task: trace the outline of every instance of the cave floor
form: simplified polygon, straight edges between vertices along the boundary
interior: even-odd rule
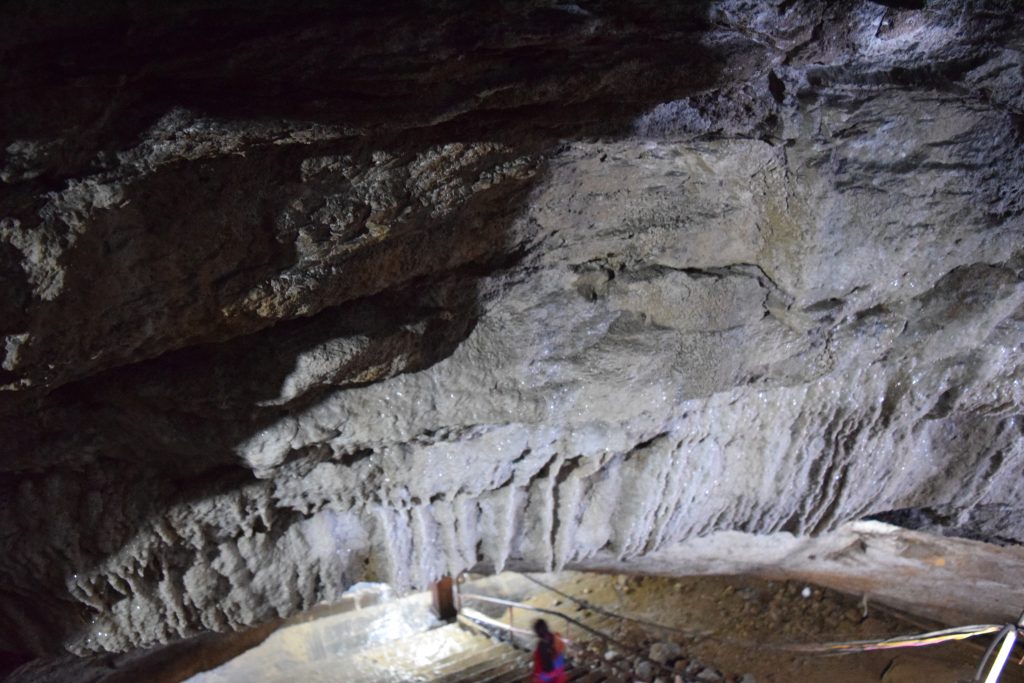
[[[627,623],[611,634],[627,644],[645,651],[655,642],[670,640],[680,644],[684,654],[678,668],[707,666],[720,671],[725,681],[738,681],[748,673],[759,683],[867,683],[951,683],[972,678],[987,642],[982,638],[973,644],[960,642],[929,647],[830,656],[785,651],[784,646],[880,638],[910,634],[941,626],[930,623],[915,623],[870,602],[866,606],[856,597],[801,582],[765,580],[741,576],[670,578],[566,573],[556,586],[568,594],[611,611],[678,629],[678,633]],[[570,601],[548,592],[528,600],[538,606],[565,610]],[[1024,681],[1022,669],[1011,660],[999,681]]]
[[[755,681],[759,683],[819,682],[950,683],[970,679],[987,643],[955,643],[923,648],[831,656],[788,651],[785,646],[886,637],[920,632],[936,625],[912,622],[886,609],[842,593],[795,581],[769,581],[742,576],[671,578],[566,572],[535,576],[563,594],[543,590],[515,573],[469,582],[463,591],[509,598],[565,613],[592,625],[599,619],[609,635],[636,652],[648,652],[655,643],[675,642],[681,653],[668,663],[686,680]],[[438,674],[442,663],[460,657],[480,659],[489,642],[454,624],[439,626],[429,614],[427,594],[419,594],[349,614],[334,614],[304,619],[281,628],[260,645],[217,668],[189,679],[190,683],[220,683],[230,681],[383,681],[450,680]],[[628,652],[607,652],[615,647],[571,633],[575,664],[592,671],[603,670],[608,680],[630,680],[625,674],[636,662]],[[650,623],[611,620],[567,598]],[[1024,681],[1021,668],[1010,662],[1000,681]],[[514,625],[525,628],[532,617],[516,610]],[[372,641],[364,649],[350,649],[361,633]],[[490,615],[508,621],[509,613],[490,608]],[[525,678],[529,659],[521,658],[510,666],[522,666]],[[554,616],[553,628],[565,629]]]

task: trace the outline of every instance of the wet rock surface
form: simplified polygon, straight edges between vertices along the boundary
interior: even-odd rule
[[[1012,545],[1019,541],[1022,404],[1024,41],[1012,1],[969,8],[943,1],[912,11],[869,2],[452,4],[440,9],[355,2],[346,8],[127,9],[112,3],[48,14],[26,4],[0,33],[4,61],[0,181],[0,358],[0,650],[21,658],[53,651],[122,651],[197,634],[252,626],[330,600],[359,580],[379,579],[407,589],[467,568],[578,566],[595,557],[629,564],[709,532],[821,534],[864,516],[919,509],[912,526]]]

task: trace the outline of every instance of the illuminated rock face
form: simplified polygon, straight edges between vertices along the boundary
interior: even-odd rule
[[[930,3],[927,11],[808,3],[572,4],[493,9],[466,2],[437,15],[369,5],[349,16],[285,11],[20,18],[5,40],[15,65],[5,81],[3,194],[0,198],[1,354],[0,651],[124,650],[211,629],[235,629],[298,611],[368,578],[409,588],[470,567],[644,566],[686,540],[716,531],[817,535],[861,517],[906,508],[900,519],[927,518],[933,531],[968,525],[976,539],[1020,541],[1024,310],[1024,55],[1012,4],[973,14],[949,3]]]

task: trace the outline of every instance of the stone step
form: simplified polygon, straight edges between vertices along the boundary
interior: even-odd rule
[[[508,647],[488,660],[482,661],[468,667],[452,669],[451,675],[447,678],[436,680],[445,680],[454,683],[479,683],[498,678],[510,671],[516,671],[520,672],[528,671],[528,658],[523,653],[512,648]]]
[[[584,668],[578,668],[571,672],[567,679],[573,683],[600,683],[609,680],[604,674],[598,671],[589,670]]]
[[[466,631],[456,624],[450,624],[385,646],[354,653],[346,662],[338,662],[338,670],[348,674],[345,680],[355,683],[394,683],[412,681],[441,681],[451,671],[456,670],[464,658],[476,656],[487,656],[486,651],[493,646],[489,641]]]
[[[429,677],[416,679],[422,681],[453,683],[511,683],[527,680],[532,669],[532,654],[524,649],[532,646],[531,639],[525,638],[517,642],[518,648],[508,643],[494,641],[470,630],[473,645],[465,647],[447,657],[431,664]],[[609,635],[620,625],[620,619],[596,611],[566,603],[561,609],[564,613],[580,621],[589,627]],[[570,652],[570,667],[567,672],[569,681],[584,683],[593,683],[616,680],[615,676],[610,677],[601,671],[590,669],[596,661],[578,660],[573,662]],[[601,641],[600,637],[575,626],[571,626],[568,631],[575,642],[586,642]],[[508,613],[495,612],[492,617],[508,622]],[[477,585],[472,587],[486,595],[490,586]],[[521,626],[522,617],[517,613],[516,625]],[[472,609],[476,609],[481,605],[475,604]],[[559,624],[561,632],[564,628],[563,624]],[[561,621],[554,616],[555,623]]]
[[[466,679],[463,683],[498,683],[517,683],[528,678],[532,669],[532,661],[527,657],[514,662],[510,662],[499,669],[495,670],[485,677],[477,679]]]
[[[469,656],[456,656],[451,658],[444,668],[444,673],[452,672],[449,677],[442,679],[451,683],[517,683],[524,680],[532,670],[532,654],[505,644],[492,644],[492,647]],[[578,665],[574,667],[570,664],[567,674],[568,681],[575,681],[583,679],[584,683],[606,680],[601,674],[590,671],[588,667]]]
[[[464,651],[441,660],[431,667],[431,671],[439,681],[446,677],[450,678],[460,675],[464,671],[483,666],[507,653],[509,649],[505,646],[493,644],[481,639],[486,643],[479,648]]]

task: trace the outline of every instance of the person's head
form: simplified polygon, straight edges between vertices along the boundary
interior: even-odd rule
[[[542,619],[537,619],[533,624],[533,629],[539,640],[537,648],[540,658],[542,671],[550,671],[553,669],[555,656],[554,647],[554,637],[551,633],[546,622]]]
[[[544,639],[550,634],[550,631],[547,624],[545,620],[541,619],[537,619],[533,624],[533,629],[535,633],[539,638]]]

